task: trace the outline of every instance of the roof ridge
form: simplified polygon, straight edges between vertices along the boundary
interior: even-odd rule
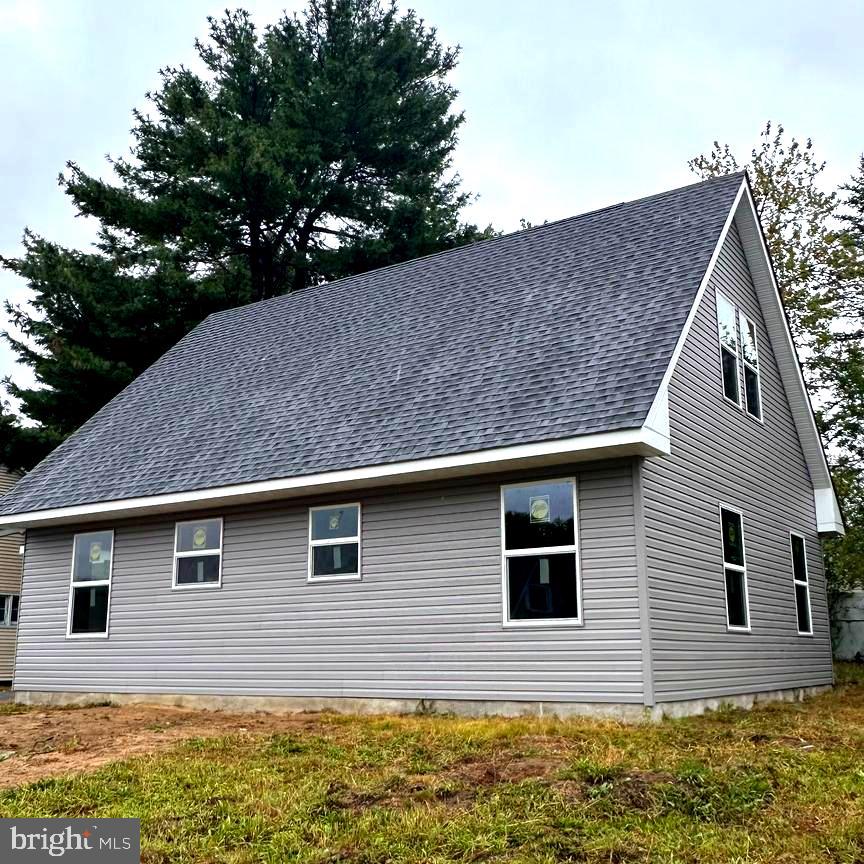
[[[518,235],[527,235],[624,207],[645,203],[677,194],[697,187],[729,180],[736,177],[746,178],[746,171],[742,169],[731,173],[694,182],[686,185],[609,205],[503,234],[420,256],[314,285],[300,291],[289,292],[261,300],[212,313],[203,320],[208,321],[244,311],[267,304],[282,301],[310,290],[318,290],[339,285],[347,281],[365,277],[369,277],[430,260],[510,239]]]

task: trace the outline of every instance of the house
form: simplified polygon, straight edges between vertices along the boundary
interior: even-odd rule
[[[106,699],[257,708],[431,709],[476,713],[600,713],[628,718],[693,713],[717,704],[802,696],[833,684],[821,536],[844,529],[746,178],[735,174],[210,316],[0,500],[0,528],[27,529],[23,595],[14,690],[24,703]]]
[[[860,590],[841,592],[835,600],[832,619],[834,652],[835,657],[840,660],[859,662],[864,662],[864,591]]]
[[[22,571],[22,567],[20,551],[24,542],[24,534],[0,530],[0,684],[10,684],[13,678]],[[0,496],[8,492],[18,479],[18,475],[0,466]]]

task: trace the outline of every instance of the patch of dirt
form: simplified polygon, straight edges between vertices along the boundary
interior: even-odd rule
[[[424,803],[442,803],[455,807],[473,802],[481,789],[497,785],[548,778],[562,768],[560,759],[525,757],[509,754],[498,754],[486,760],[467,759],[435,774],[410,775],[387,788],[376,790],[353,789],[341,783],[331,783],[323,803],[324,809],[361,811],[371,806],[379,806],[393,809]]]
[[[500,753],[486,761],[471,759],[456,764],[437,774],[409,776],[389,787],[375,790],[353,788],[341,783],[331,783],[321,807],[326,810],[347,810],[358,813],[372,806],[394,809],[409,807],[426,802],[456,807],[470,805],[485,788],[529,781],[535,781],[555,790],[568,803],[583,803],[601,794],[623,809],[646,810],[653,804],[652,791],[655,786],[673,781],[671,775],[653,772],[633,771],[617,776],[606,784],[595,784],[585,780],[559,776],[567,763],[553,756],[531,757]]]
[[[5,757],[0,762],[0,788],[9,788],[41,779],[94,770],[105,764],[134,756],[166,750],[185,739],[239,734],[261,735],[323,727],[324,720],[316,714],[273,715],[269,714],[235,714],[167,707],[145,706],[95,706],[72,709],[48,708],[25,712],[0,715],[0,751]]]
[[[674,781],[671,775],[644,771],[630,771],[614,779],[610,785],[610,795],[618,805],[627,810],[648,810],[654,802],[652,792],[656,786],[669,783]]]
[[[522,781],[546,778],[561,769],[563,761],[559,758],[548,757],[529,757],[500,755],[488,760],[472,760],[464,762],[450,769],[445,776],[454,780],[460,780],[475,787],[491,786],[501,783],[518,783]]]

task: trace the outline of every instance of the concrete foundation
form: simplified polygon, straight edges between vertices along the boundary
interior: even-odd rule
[[[330,711],[349,714],[449,714],[468,717],[501,716],[505,717],[550,716],[559,718],[590,717],[616,720],[628,723],[657,722],[665,718],[677,718],[696,715],[726,707],[748,709],[759,703],[774,701],[797,701],[830,690],[830,685],[661,703],[649,708],[640,704],[472,700],[389,699],[346,697],[300,697],[196,694],[112,693],[16,690],[13,697],[17,703],[29,705],[74,705],[103,704],[128,705],[133,704],[170,706],[195,709],[242,712],[293,713],[307,711]]]
[[[650,709],[650,719],[655,722],[667,718],[678,718],[701,715],[707,712],[727,708],[734,708],[748,710],[761,703],[784,701],[785,702],[796,702],[832,690],[831,684],[807,687],[778,690],[671,702],[659,703]]]

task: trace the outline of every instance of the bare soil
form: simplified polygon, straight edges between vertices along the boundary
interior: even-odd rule
[[[165,707],[133,706],[99,706],[73,709],[49,708],[0,715],[0,788],[8,788],[47,778],[95,770],[105,764],[133,756],[162,751],[185,739],[231,735],[264,735],[276,732],[308,730],[323,725],[323,720],[316,714],[273,715],[269,714],[237,714]]]

